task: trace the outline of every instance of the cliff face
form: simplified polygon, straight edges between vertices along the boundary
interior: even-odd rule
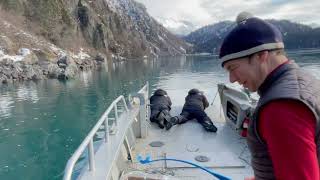
[[[5,0],[0,2],[3,10],[7,10],[13,14],[17,14],[25,18],[25,23],[28,31],[43,37],[59,47],[68,49],[76,48],[80,45],[85,46],[104,53],[117,55],[126,58],[137,58],[145,56],[172,55],[184,54],[187,47],[186,43],[171,34],[162,26],[147,14],[145,7],[141,4],[131,0],[95,0],[93,1],[87,0]]]
[[[173,35],[146,13],[146,9],[143,5],[132,0],[17,0],[2,0],[0,3],[0,83],[5,82],[23,79],[41,79],[49,77],[66,79],[75,76],[79,70],[87,69],[99,66],[102,63],[109,57],[118,60],[152,57],[156,57],[164,55],[178,55],[185,54],[190,45]]]

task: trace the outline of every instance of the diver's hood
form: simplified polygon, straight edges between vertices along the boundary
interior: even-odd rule
[[[157,89],[154,93],[154,95],[161,96],[167,95],[167,92],[165,90],[161,89]]]
[[[190,95],[201,93],[198,89],[192,89],[187,93]]]

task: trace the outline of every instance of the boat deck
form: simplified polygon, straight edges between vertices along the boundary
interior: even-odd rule
[[[84,153],[84,158],[88,157],[88,164],[81,167],[80,173],[76,174],[76,179],[86,180],[91,179],[126,180],[140,180],[144,179],[155,180],[167,180],[171,179],[192,180],[207,180],[216,178],[207,172],[184,163],[173,161],[159,161],[148,164],[142,164],[138,162],[137,158],[140,154],[144,158],[150,155],[152,160],[163,159],[176,159],[190,162],[202,166],[231,179],[239,180],[254,175],[250,163],[250,156],[245,138],[241,137],[234,128],[241,124],[247,110],[252,110],[250,98],[243,91],[225,86],[224,84],[218,85],[219,92],[222,97],[216,101],[213,100],[213,105],[206,109],[206,112],[218,129],[218,133],[206,132],[200,124],[196,120],[192,120],[184,124],[174,126],[168,131],[164,129],[160,129],[155,123],[151,124],[148,118],[147,97],[148,99],[148,84],[145,85],[131,101],[130,109],[128,110],[123,96],[119,96],[108,108],[73,155],[69,160],[66,167],[65,180],[70,180],[73,173],[75,164]],[[235,123],[233,119],[225,121],[224,116],[224,112],[236,114],[238,119]],[[172,106],[171,115],[177,115],[181,112],[182,106]],[[96,135],[101,138],[100,145],[94,146],[93,140]],[[156,142],[163,145],[156,147],[150,145]],[[124,107],[118,106],[118,102],[123,102]],[[175,101],[176,104],[183,104],[183,102]],[[232,103],[233,106],[228,107],[228,103]],[[200,156],[200,162],[195,160]],[[178,98],[182,101],[184,98]]]
[[[206,111],[214,123],[218,128],[218,132],[214,133],[206,132],[196,120],[192,120],[184,124],[174,126],[168,131],[161,129],[154,123],[149,124],[148,136],[144,139],[137,139],[136,144],[132,152],[132,156],[133,163],[129,163],[128,171],[139,170],[150,173],[162,174],[169,177],[169,179],[192,179],[203,180],[214,179],[216,178],[202,170],[183,163],[171,161],[164,162],[164,161],[155,162],[145,165],[138,163],[136,159],[137,155],[141,155],[145,157],[150,154],[152,159],[171,158],[189,161],[210,169],[232,179],[239,179],[243,180],[246,177],[253,175],[249,162],[250,162],[250,157],[245,139],[238,135],[236,131],[231,128],[225,121],[223,117],[223,113],[219,106],[210,106]],[[206,162],[196,162],[195,157],[200,155],[208,157],[210,161]],[[148,144],[155,141],[161,141],[164,145],[161,147],[152,147]],[[180,113],[182,107],[173,107],[170,114],[175,115]]]

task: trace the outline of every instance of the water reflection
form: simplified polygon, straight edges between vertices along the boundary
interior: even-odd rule
[[[11,111],[13,110],[10,110],[14,107],[13,104],[14,102],[12,97],[10,97],[8,93],[5,95],[1,95],[0,106],[0,118],[3,119],[1,118],[6,118],[11,116]]]
[[[33,103],[37,103],[39,100],[37,89],[36,89],[34,84],[30,84],[32,85],[25,86],[27,85],[21,86],[17,89],[17,100],[20,101],[31,101]]]
[[[91,71],[87,71],[87,72],[80,73],[82,74],[80,75],[82,78],[84,86],[87,88],[89,87],[89,83],[92,78],[92,72]]]
[[[107,72],[109,71],[109,66],[108,68],[109,64],[108,66],[108,61],[104,61],[103,65],[102,63],[104,71]]]

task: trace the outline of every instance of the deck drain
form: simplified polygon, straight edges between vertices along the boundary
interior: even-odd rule
[[[195,159],[196,161],[201,162],[208,162],[210,160],[207,156],[199,155],[200,156],[196,156]]]
[[[164,145],[164,143],[160,141],[154,141],[149,144],[151,147],[160,147]]]

